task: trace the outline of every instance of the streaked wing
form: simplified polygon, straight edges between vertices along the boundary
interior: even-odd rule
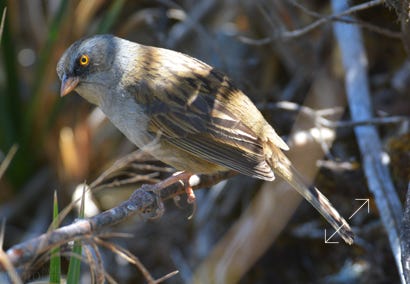
[[[262,143],[250,128],[246,126],[227,109],[219,98],[224,95],[224,101],[235,92],[241,92],[221,81],[219,76],[214,78],[211,71],[207,78],[202,77],[197,74],[193,77],[179,77],[170,82],[162,82],[158,84],[141,83],[136,100],[144,101],[146,111],[151,117],[149,129],[154,135],[159,135],[168,142],[175,146],[203,159],[237,171],[246,175],[268,180],[274,180],[274,175],[270,166],[266,163]]]

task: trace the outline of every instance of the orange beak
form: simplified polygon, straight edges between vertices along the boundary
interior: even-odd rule
[[[60,91],[60,96],[63,97],[68,94],[76,88],[79,82],[79,78],[77,77],[66,77],[66,75],[64,75],[61,86]]]

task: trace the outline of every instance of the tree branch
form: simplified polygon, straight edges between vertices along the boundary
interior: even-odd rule
[[[101,233],[105,228],[121,222],[132,215],[150,213],[156,216],[162,214],[163,210],[163,201],[176,197],[185,193],[185,188],[183,184],[179,182],[178,176],[172,176],[153,185],[143,185],[132,193],[129,199],[117,206],[109,210],[103,212],[91,218],[79,220],[74,223],[60,228],[11,247],[6,253],[10,260],[10,263],[17,267],[28,263],[33,260],[38,256],[49,251],[53,247],[66,243],[73,240],[87,237]],[[196,185],[192,185],[193,189],[209,187],[236,174],[233,172],[227,172],[214,175],[204,175],[199,177],[199,181]],[[0,266],[0,271],[5,269]]]

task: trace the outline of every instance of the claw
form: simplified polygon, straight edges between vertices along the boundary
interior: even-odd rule
[[[192,212],[188,217],[188,220],[191,220],[195,214],[196,212],[197,207],[197,203],[194,201],[192,204],[193,207]]]
[[[174,196],[173,199],[175,205],[180,209],[182,209],[182,206],[180,204],[180,196]]]
[[[187,186],[185,189],[185,191],[187,195],[187,202],[190,204],[192,204],[196,202],[196,197],[192,188],[193,187]]]

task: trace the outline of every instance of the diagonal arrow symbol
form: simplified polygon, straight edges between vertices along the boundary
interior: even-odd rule
[[[349,220],[363,207],[367,204],[367,210],[369,215],[370,210],[369,199],[354,199],[357,201],[364,201],[364,202],[352,215],[348,218]]]
[[[334,241],[330,241],[331,238],[337,234],[340,229],[345,225],[343,223],[334,233],[327,238],[327,232],[325,228],[325,243],[328,244],[338,244],[339,242]]]
[[[340,242],[334,241],[330,241],[339,231],[344,225],[343,223],[333,234],[328,237],[327,236],[327,231],[325,228],[324,240],[325,244],[337,244]],[[368,215],[370,212],[370,208],[369,199],[361,199],[359,198],[354,200],[359,201],[364,201],[362,205],[348,218],[350,220],[353,216],[357,214],[361,208],[363,208],[367,203],[367,207]]]

